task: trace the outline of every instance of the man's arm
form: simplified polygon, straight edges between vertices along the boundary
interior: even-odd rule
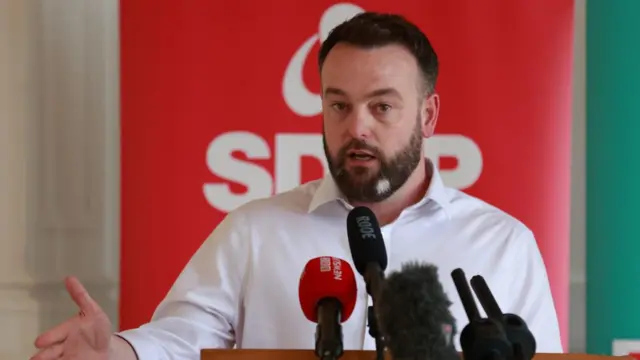
[[[510,267],[513,274],[512,281],[508,286],[512,295],[511,307],[503,310],[516,314],[522,317],[535,337],[537,345],[536,353],[562,353],[563,351],[557,315],[548,279],[545,265],[533,234],[528,228],[515,241],[513,245],[518,249]]]
[[[124,339],[116,335],[112,335],[110,345],[109,356],[109,360],[138,360],[137,356],[131,345]]]
[[[217,227],[193,256],[153,315],[152,321],[137,328],[116,334],[126,340],[116,339],[112,340],[114,353],[123,357],[116,360],[135,360],[131,355],[134,351],[139,360],[198,360],[201,348],[231,348],[235,343],[235,335],[241,303],[240,295],[249,254],[248,223],[238,218],[243,215],[237,212],[231,212]]]

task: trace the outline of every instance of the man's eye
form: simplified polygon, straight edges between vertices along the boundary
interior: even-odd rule
[[[347,105],[343,103],[335,103],[331,105],[335,110],[342,111],[346,109],[347,107]]]
[[[384,113],[389,111],[390,109],[391,111],[391,106],[387,104],[378,104],[377,106],[377,110],[380,112]]]

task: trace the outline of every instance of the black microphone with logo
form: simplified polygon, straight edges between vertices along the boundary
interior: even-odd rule
[[[465,275],[462,269],[456,269],[451,274],[469,321],[461,333],[460,338],[461,346],[465,360],[531,360],[535,354],[536,343],[534,338],[522,318],[513,314],[503,314],[491,292],[483,278],[477,275],[472,278],[471,284],[487,316],[485,319],[481,317]]]
[[[425,360],[429,359],[448,360],[459,360],[460,356],[456,350],[453,339],[456,333],[455,319],[449,308],[452,303],[447,296],[439,280],[437,267],[427,264],[421,264],[416,262],[404,264],[400,271],[390,273],[383,284],[375,306],[379,326],[386,346],[390,353],[393,360]]]
[[[347,232],[350,249],[354,264],[358,273],[362,275],[365,281],[367,292],[372,297],[372,304],[368,309],[368,316],[369,334],[375,339],[376,347],[376,359],[381,360],[384,358],[384,346],[378,327],[374,309],[382,283],[384,282],[384,271],[387,266],[387,256],[386,249],[378,221],[373,212],[368,207],[356,207],[349,212],[347,219]]]

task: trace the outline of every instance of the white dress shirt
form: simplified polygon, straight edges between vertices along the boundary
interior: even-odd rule
[[[346,230],[346,217],[350,207],[340,199],[339,191],[330,176],[274,196],[250,202],[229,213],[196,252],[154,314],[151,323],[118,334],[131,344],[141,360],[197,360],[203,348],[298,349],[314,349],[315,325],[304,318],[298,302],[298,283],[300,274],[307,261],[317,256],[335,256],[346,260],[353,266]],[[430,187],[424,199],[403,212],[396,221],[381,228],[389,258],[386,273],[399,269],[403,263],[416,260],[435,264],[439,269],[440,280],[453,304],[450,309],[457,322],[456,348],[460,351],[459,334],[468,321],[450,275],[455,268],[461,267],[469,277],[479,274],[484,277],[503,311],[518,314],[525,320],[536,338],[538,352],[562,352],[558,322],[543,261],[532,232],[521,222],[489,204],[455,189],[445,187],[438,172],[434,169]],[[345,350],[375,350],[375,343],[368,334],[366,310],[370,303],[362,277],[356,274],[358,285],[358,300],[352,315],[343,325],[344,345]]]

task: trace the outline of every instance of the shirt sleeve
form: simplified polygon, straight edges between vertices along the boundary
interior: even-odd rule
[[[563,353],[563,350],[557,315],[544,262],[533,234],[528,228],[520,237],[516,243],[520,250],[514,265],[514,275],[510,288],[515,297],[508,312],[516,314],[523,318],[536,339],[536,353]]]
[[[236,342],[235,332],[238,327],[238,321],[245,270],[248,263],[248,253],[249,239],[245,236],[247,223],[236,218],[242,215],[231,212],[216,228],[192,257],[164,299],[157,308],[150,322],[138,328],[121,332],[116,334],[130,343],[140,360],[199,360],[201,348],[232,348]]]

